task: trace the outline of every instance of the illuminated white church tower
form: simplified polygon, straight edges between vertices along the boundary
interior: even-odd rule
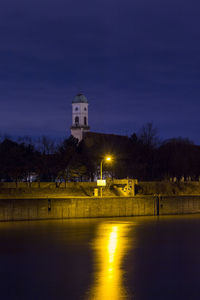
[[[71,135],[73,136],[79,140],[79,142],[82,140],[84,131],[85,132],[87,132],[91,129],[90,128],[88,125],[88,101],[86,97],[82,94],[77,94],[74,98],[72,102],[72,118]]]

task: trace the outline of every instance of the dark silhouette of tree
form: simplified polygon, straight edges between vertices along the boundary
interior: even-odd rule
[[[181,178],[182,176],[187,177],[187,176],[196,177],[199,175],[200,158],[200,148],[194,145],[190,140],[186,139],[179,138],[175,138],[166,141],[162,144],[158,152],[159,170],[160,178],[165,178],[174,177]]]
[[[47,155],[54,154],[57,148],[55,141],[49,138],[50,137],[43,136],[41,137],[39,137],[36,142],[37,148],[39,152],[45,155]]]
[[[113,159],[111,164],[103,164],[104,176],[108,175],[114,178],[136,178],[140,180],[159,180],[174,177],[179,179],[183,176],[190,177],[194,180],[199,179],[200,173],[200,146],[195,145],[189,139],[177,138],[171,139],[160,143],[157,132],[152,123],[147,123],[138,134],[134,133],[129,138],[122,136],[92,133],[88,133],[80,143],[72,136],[62,142],[58,145],[49,138],[44,137],[34,141],[28,137],[24,137],[14,141],[7,137],[0,141],[0,180],[13,181],[25,181],[30,179],[31,174],[36,174],[38,182],[43,181],[80,181],[93,180],[100,175],[100,162],[107,154],[111,155]]]
[[[142,127],[138,134],[134,133],[131,135],[130,140],[131,146],[129,150],[130,159],[129,163],[128,170],[129,177],[134,177],[140,180],[152,180],[155,178],[157,165],[156,154],[159,144],[159,139],[157,135],[157,130],[152,123],[148,123]]]
[[[64,180],[65,182],[70,179],[70,167],[72,164],[73,159],[74,161],[74,156],[77,155],[78,140],[76,139],[72,136],[71,135],[68,139],[64,140],[64,142],[59,146],[55,156],[56,156],[57,166],[57,178],[61,180]]]
[[[138,134],[138,139],[141,143],[149,148],[156,148],[159,144],[159,140],[157,132],[157,128],[154,126],[152,122],[148,122],[150,123],[146,123],[141,129]]]
[[[30,145],[25,146],[24,143],[19,144],[15,142],[8,139],[5,139],[0,145],[0,166],[1,164],[0,173],[1,179],[15,181],[16,183],[20,180],[26,180],[30,173],[34,171],[34,146]]]

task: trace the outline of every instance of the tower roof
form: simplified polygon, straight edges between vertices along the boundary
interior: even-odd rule
[[[78,94],[73,98],[72,103],[88,103],[88,102],[87,98],[82,94],[80,93]]]

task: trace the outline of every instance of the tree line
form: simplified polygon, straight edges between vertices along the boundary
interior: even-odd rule
[[[122,139],[102,135],[100,140],[97,139],[93,145],[87,144],[84,140],[79,143],[75,138],[71,136],[59,143],[56,143],[47,137],[43,137],[34,142],[28,137],[16,140],[9,138],[2,138],[0,142],[0,181],[29,181],[32,175],[35,181],[55,181],[59,182],[76,181],[92,181],[99,176],[99,171],[100,162],[106,153],[113,156],[112,164],[103,164],[104,176],[108,175],[114,178],[136,178],[139,180],[162,180],[176,177],[177,179],[190,177],[193,180],[199,180],[200,172],[200,146],[198,146],[188,139],[180,138],[174,138],[161,142],[157,136],[156,130],[151,123],[147,123],[138,134],[134,133],[129,137]]]

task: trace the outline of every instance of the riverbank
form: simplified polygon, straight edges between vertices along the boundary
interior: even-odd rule
[[[96,182],[69,182],[65,183],[45,182],[21,182],[17,183],[11,182],[4,182],[0,184],[0,199],[6,199],[49,198],[58,198],[81,197],[94,197],[94,189],[98,187]],[[191,182],[193,181],[185,182],[174,182],[164,181],[144,182],[134,183],[131,192],[128,185],[126,185],[127,180],[122,180],[108,181],[106,187],[103,187],[103,196],[110,197],[123,196],[121,197],[139,195],[141,196],[146,195],[166,195],[170,196],[179,195],[183,196],[192,195],[200,195],[200,182]]]
[[[44,182],[40,183],[36,182],[30,183],[23,182],[17,183],[0,183],[0,221],[48,219],[82,218],[135,216],[143,216],[175,214],[200,213],[200,182],[185,182],[177,183],[165,181],[161,182],[140,182],[134,185],[134,190],[131,196],[126,180],[110,182],[103,190],[103,197],[94,197],[94,189],[97,188],[96,182],[72,182],[59,184],[54,182],[47,183]]]

